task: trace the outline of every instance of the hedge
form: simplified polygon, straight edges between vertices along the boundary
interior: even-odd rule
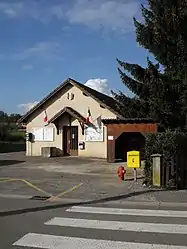
[[[158,154],[157,153],[162,155],[163,163],[164,163],[169,160],[174,156],[181,155],[185,155],[187,152],[187,134],[179,131],[171,131],[169,130],[165,132],[160,132],[152,134],[148,134],[146,137],[145,144],[145,165],[144,170],[145,178],[146,182],[150,185],[152,185],[152,159],[151,155],[156,154]]]
[[[26,143],[24,142],[6,142],[0,141],[0,153],[16,152],[25,151],[26,149]]]
[[[25,132],[21,131],[17,131],[17,130],[15,131],[10,131],[7,135],[7,140],[5,141],[20,142],[24,142],[25,140],[25,136],[26,136]]]

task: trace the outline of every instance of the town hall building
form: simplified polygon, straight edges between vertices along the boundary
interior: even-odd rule
[[[65,81],[24,115],[22,117],[18,122],[26,124],[26,129],[28,134],[32,134],[32,139],[26,142],[26,155],[31,156],[38,156],[42,155],[42,148],[47,147],[53,147],[56,151],[55,156],[72,156],[91,157],[106,158],[110,161],[115,161],[116,157],[116,148],[120,146],[124,148],[123,144],[129,142],[129,139],[123,135],[117,145],[116,143],[116,139],[126,132],[131,133],[131,140],[139,140],[138,144],[143,144],[144,138],[143,133],[152,132],[157,132],[157,125],[150,120],[145,119],[137,120],[133,119],[129,120],[124,118],[117,109],[117,102],[111,97],[101,93],[93,89],[70,78]],[[136,136],[139,132],[139,137]]]

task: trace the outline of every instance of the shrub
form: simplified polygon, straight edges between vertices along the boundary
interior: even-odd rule
[[[24,142],[6,142],[0,141],[0,153],[4,153],[15,152],[25,151],[26,149],[26,143]]]
[[[24,141],[25,141],[25,132],[18,131],[14,130],[16,131],[9,131],[9,132],[6,136],[6,141],[18,142],[21,141],[19,142]]]
[[[179,131],[171,131],[169,130],[165,132],[160,132],[153,134],[149,134],[146,136],[145,147],[145,165],[144,172],[146,181],[151,185],[152,185],[152,159],[151,155],[156,154],[160,154],[162,155],[163,163],[167,162],[169,160],[174,156],[180,155],[184,155],[185,151],[187,151],[187,134]]]

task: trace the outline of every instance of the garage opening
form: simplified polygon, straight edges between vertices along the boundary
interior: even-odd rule
[[[133,150],[141,151],[140,152],[141,161],[142,160],[144,160],[145,148],[145,137],[139,132],[123,132],[115,141],[115,160],[118,161],[122,161],[126,162],[127,160],[127,152]]]
[[[120,160],[126,161],[127,157],[126,153],[128,152],[126,151],[136,150],[140,151],[141,155],[141,160],[144,160],[145,150],[145,134],[154,133],[158,132],[158,124],[153,121],[153,120],[145,118],[141,118],[127,119],[126,118],[122,119],[116,118],[118,119],[102,119],[103,124],[107,127],[107,162],[112,163],[116,162]]]

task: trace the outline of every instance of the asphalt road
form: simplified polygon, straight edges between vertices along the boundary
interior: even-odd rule
[[[187,249],[187,211],[180,213],[180,208],[186,210],[186,206],[187,198],[186,191],[182,192],[171,191],[169,192],[160,191],[143,187],[141,182],[135,182],[119,181],[116,176],[97,171],[102,169],[101,164],[96,168],[94,174],[86,172],[88,169],[96,167],[99,161],[73,158],[61,158],[56,163],[54,159],[32,158],[28,158],[18,155],[14,158],[10,155],[0,155],[0,249],[40,248],[47,249],[88,249],[86,248],[95,249],[99,248],[116,249]],[[167,210],[169,202],[174,202],[171,207],[170,203],[170,209],[174,208],[178,211],[174,213],[168,211],[160,213],[156,211],[161,207]],[[34,196],[47,197],[53,198],[38,201],[33,199]],[[153,209],[158,209],[153,211],[142,211],[142,209]],[[73,173],[69,172],[69,167],[77,171]],[[98,209],[98,207],[104,207],[107,209]],[[130,203],[137,200],[138,204],[134,203]],[[168,202],[168,204],[163,204],[163,201]],[[76,205],[81,207],[71,208]],[[142,202],[147,202],[146,206]],[[86,205],[92,207],[88,209]],[[138,210],[133,211],[136,207]],[[127,201],[125,205],[123,201]]]
[[[26,212],[21,214],[7,215],[0,218],[0,233],[1,249],[41,248],[52,249],[97,249],[101,248],[112,249],[187,249],[187,211],[177,210],[170,211],[157,209],[153,210],[151,207],[147,207],[148,211],[143,206],[136,209],[129,207],[124,207],[101,204],[99,205],[89,205],[69,206],[62,205],[58,208],[40,211]]]

